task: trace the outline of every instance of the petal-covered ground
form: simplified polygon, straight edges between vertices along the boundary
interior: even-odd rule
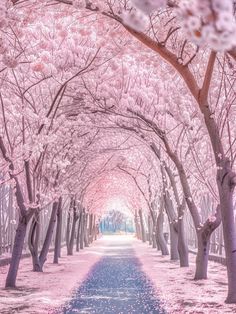
[[[191,255],[191,263],[189,268],[179,268],[178,263],[169,261],[169,257],[162,257],[159,252],[142,243],[131,236],[104,236],[98,240],[90,247],[70,257],[65,256],[65,249],[59,265],[52,264],[52,257],[50,253],[43,273],[32,273],[31,259],[27,258],[21,261],[18,279],[18,290],[7,290],[3,288],[6,275],[7,267],[0,267],[0,314],[18,313],[27,314],[45,314],[59,312],[63,313],[65,303],[73,307],[78,301],[82,309],[75,310],[71,313],[91,313],[95,305],[99,311],[104,303],[109,307],[116,306],[123,308],[120,313],[135,313],[139,314],[150,313],[155,313],[159,299],[164,306],[167,313],[174,314],[202,313],[207,314],[236,313],[236,306],[223,303],[227,293],[227,278],[225,266],[209,261],[209,279],[205,281],[193,281],[194,263],[195,256]],[[104,311],[95,313],[109,313]],[[108,312],[117,314],[120,312]],[[144,311],[147,305],[147,312]],[[131,311],[136,308],[136,312]],[[66,313],[70,313],[68,309]]]
[[[105,256],[93,267],[88,277],[75,293],[73,299],[61,313],[68,314],[78,313],[95,314],[134,314],[138,313],[143,314],[163,314],[166,312],[161,308],[152,285],[150,281],[142,271],[140,263],[132,247],[133,241],[127,241],[127,237],[122,237],[120,242],[114,241],[109,244],[105,252]]]
[[[155,287],[160,299],[162,300],[168,313],[175,314],[215,314],[236,313],[236,305],[224,304],[227,294],[227,278],[226,267],[218,263],[209,261],[208,272],[208,280],[193,280],[195,268],[195,255],[190,254],[190,267],[179,268],[179,261],[170,261],[169,256],[161,256],[160,253],[153,249],[145,243],[145,244],[139,241],[135,241],[134,246],[136,255],[139,259],[142,265],[142,269],[151,280]]]
[[[0,267],[0,313],[3,314],[17,313],[28,314],[44,314],[51,313],[54,308],[63,304],[71,298],[72,292],[75,287],[81,285],[92,266],[103,256],[105,247],[107,241],[100,239],[90,247],[78,253],[75,252],[73,256],[66,256],[66,251],[64,247],[62,250],[62,257],[60,260],[58,266],[52,263],[53,257],[51,253],[49,253],[48,259],[45,265],[43,273],[32,272],[32,263],[30,258],[26,258],[21,261],[19,271],[17,282],[17,289],[13,290],[8,290],[4,289],[4,285],[8,266]]]

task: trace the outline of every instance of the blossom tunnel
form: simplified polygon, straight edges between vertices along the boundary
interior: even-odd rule
[[[68,313],[82,309],[90,313],[199,313],[234,313],[236,300],[236,204],[235,200],[236,168],[236,37],[235,0],[95,0],[1,0],[0,8],[0,274],[0,313],[52,313],[56,311]],[[75,299],[70,292],[78,287]],[[72,309],[63,309],[67,300]],[[58,300],[54,307],[49,300]],[[88,296],[83,302],[83,292]],[[102,306],[107,302],[106,312]]]

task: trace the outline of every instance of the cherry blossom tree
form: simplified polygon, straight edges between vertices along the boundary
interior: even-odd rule
[[[223,4],[215,0],[210,1],[192,1],[186,5],[180,1],[176,3],[162,1],[152,2],[148,1],[143,4],[137,0],[130,3],[119,1],[103,3],[99,1],[94,5],[89,2],[84,3],[85,8],[94,12],[110,18],[123,26],[131,35],[160,56],[173,67],[183,80],[192,98],[192,102],[197,106],[203,116],[205,124],[211,143],[217,169],[217,175],[216,179],[221,210],[227,261],[229,288],[227,302],[232,303],[236,302],[234,270],[236,262],[235,254],[236,236],[233,214],[233,193],[235,185],[235,177],[232,156],[229,156],[227,146],[221,136],[221,132],[226,132],[226,124],[219,126],[217,117],[223,109],[222,97],[214,97],[212,85],[218,80],[219,85],[219,77],[216,69],[231,56],[235,60],[235,44],[234,40],[235,22],[233,7],[234,2],[230,0]],[[199,58],[203,59],[201,66],[198,70]],[[69,1],[58,1],[70,4],[76,4]],[[185,24],[179,22],[180,16]],[[208,47],[203,47],[206,42]],[[161,10],[166,6],[167,10]],[[187,29],[187,34],[183,31]],[[150,16],[146,15],[153,12]]]
[[[89,244],[95,236],[98,219],[114,200],[120,199],[134,217],[137,236],[146,242],[146,230],[150,241],[156,241],[161,248],[162,254],[169,254],[163,234],[163,224],[166,213],[168,218],[171,244],[171,259],[180,258],[180,266],[188,266],[188,249],[186,245],[184,224],[188,207],[194,225],[198,244],[195,279],[207,278],[207,267],[211,236],[222,220],[228,276],[228,303],[236,303],[236,234],[234,217],[236,140],[235,124],[235,76],[236,40],[235,1],[203,0],[145,0],[88,1],[84,0],[43,0],[39,1],[3,0],[0,5],[0,83],[1,130],[0,139],[2,187],[14,192],[13,202],[18,211],[18,219],[11,263],[6,283],[6,287],[14,287],[27,229],[30,223],[29,246],[32,254],[34,270],[42,271],[52,239],[53,231],[56,225],[56,233],[54,263],[60,256],[62,209],[67,213],[67,228],[66,233],[68,254],[72,255],[75,242],[77,250]],[[52,208],[43,246],[39,254],[40,216],[46,206]],[[150,236],[154,229],[154,238]]]

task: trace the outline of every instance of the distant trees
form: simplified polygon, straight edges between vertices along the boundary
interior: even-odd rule
[[[108,233],[127,232],[133,232],[134,230],[132,225],[129,221],[128,216],[118,210],[113,209],[113,210],[108,211],[108,213],[101,219],[100,224],[101,232],[104,233]]]

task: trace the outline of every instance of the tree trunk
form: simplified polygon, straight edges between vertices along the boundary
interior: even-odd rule
[[[152,220],[149,214],[148,217],[148,237],[149,245],[152,245],[152,241],[153,227]]]
[[[198,250],[196,260],[196,268],[194,280],[204,279],[207,279],[208,257],[209,259],[210,242],[211,236],[213,232],[219,225],[221,221],[221,217],[220,208],[218,205],[217,210],[217,215],[215,220],[213,221],[207,220],[202,228],[197,232],[198,246]]]
[[[96,215],[94,214],[93,224],[92,237],[92,242],[96,240]]]
[[[87,247],[89,246],[88,235],[89,230],[88,227],[88,220],[89,214],[87,213],[85,214],[84,227],[84,246]]]
[[[17,274],[21,257],[24,244],[25,234],[26,236],[27,222],[27,218],[25,217],[20,217],[16,231],[13,248],[11,261],[6,280],[5,287],[8,288],[10,287],[13,288],[16,286],[16,282]]]
[[[92,242],[92,235],[93,221],[93,214],[89,214],[88,216],[89,220],[89,224],[88,237],[88,243],[91,244]]]
[[[34,215],[32,219],[28,236],[28,245],[31,255],[32,259],[33,271],[40,271],[39,251],[39,247],[40,231],[40,215],[38,210]]]
[[[217,254],[216,238],[216,233],[214,232],[213,231],[212,238],[210,245],[210,252],[214,254]]]
[[[189,265],[189,253],[185,235],[184,226],[184,210],[186,203],[184,198],[181,204],[180,200],[176,183],[174,175],[172,171],[165,161],[162,161],[163,165],[162,167],[161,165],[162,174],[165,179],[164,181],[163,179],[163,184],[167,189],[166,181],[167,183],[165,173],[168,175],[171,185],[175,198],[177,204],[178,220],[177,225],[177,229],[176,226],[176,215],[173,208],[173,204],[171,201],[170,205],[170,209],[168,217],[170,220],[174,222],[176,232],[178,233],[178,242],[177,246],[178,250],[180,263],[180,267],[188,267]],[[152,143],[151,146],[152,151],[153,151],[160,161],[161,158],[160,151],[155,144],[156,143]],[[170,202],[169,191],[166,196],[167,205],[169,200]]]
[[[168,218],[170,234],[170,259],[173,260],[179,260],[178,243],[178,228],[176,225],[177,216],[174,209],[173,204],[170,198],[170,195],[167,189],[166,178],[164,174],[164,170],[162,166],[163,180],[163,187],[164,187],[163,191],[164,197],[164,204]]]
[[[155,229],[153,226],[152,242],[152,247],[156,249],[157,249],[157,239]]]
[[[4,235],[3,228],[2,218],[3,214],[3,198],[4,198],[2,194],[4,189],[3,190],[3,186],[0,186],[1,195],[0,196],[0,256],[4,253],[3,248],[3,233]]]
[[[171,223],[169,226],[170,232],[170,259],[173,260],[179,260],[178,242],[178,228],[175,223]]]
[[[202,233],[199,233],[198,236],[198,248],[196,260],[196,267],[194,279],[196,280],[207,279],[207,273],[208,263],[210,244],[210,238],[203,239],[202,237]]]
[[[180,267],[188,267],[189,265],[189,252],[188,247],[186,241],[185,233],[184,228],[184,223],[182,215],[178,220],[178,249],[180,260]]]
[[[84,249],[84,236],[85,220],[85,214],[84,210],[83,210],[81,218],[81,225],[80,240],[80,249]]]
[[[54,228],[54,227],[56,223],[56,218],[58,206],[58,202],[54,202],[53,205],[49,223],[47,230],[47,231],[41,252],[39,257],[40,267],[38,271],[43,271],[43,267],[47,259],[47,255],[49,250],[52,239]]]
[[[136,225],[136,235],[138,240],[142,240],[142,236],[141,229],[139,222],[137,220]]]
[[[54,254],[54,258],[53,263],[58,264],[59,258],[60,256],[61,258],[61,245],[62,227],[62,199],[60,196],[57,211],[57,221],[56,230],[55,243]]]
[[[78,224],[77,230],[76,245],[76,252],[79,252],[80,248],[80,245],[81,231],[82,215],[82,210],[79,215]]]
[[[230,182],[226,177],[223,184],[218,184],[220,195],[220,200],[222,219],[223,230],[225,250],[227,266],[228,284],[228,294],[226,299],[226,303],[236,303],[236,244],[236,230],[234,222],[233,194],[233,190],[231,188]]]
[[[223,242],[223,228],[220,228],[219,233],[219,255],[223,255],[223,245],[224,247]]]
[[[159,214],[157,218],[156,225],[156,237],[157,243],[160,247],[160,249],[162,253],[162,255],[169,255],[169,252],[166,241],[163,234],[163,229],[164,217],[164,213],[162,209],[160,209]]]
[[[138,213],[139,213],[140,220],[141,230],[141,237],[143,242],[146,242],[146,237],[144,223],[143,219],[142,210],[140,209]]]
[[[204,116],[206,126],[210,137],[213,150],[217,167],[217,184],[219,193],[223,230],[226,259],[228,282],[228,294],[226,299],[226,303],[236,303],[236,271],[235,273],[236,265],[236,230],[234,222],[234,216],[233,195],[236,184],[236,175],[233,171],[230,160],[225,155],[223,145],[218,126],[212,115],[208,101],[208,92],[211,76],[213,72],[215,59],[216,59],[216,53],[212,52],[210,56],[203,85],[198,101],[199,107]]]
[[[208,100],[210,85],[214,71],[214,69],[216,58],[216,52],[212,51],[209,58],[205,75],[202,88],[195,96],[196,100],[203,115],[211,142],[217,167],[217,183],[220,200],[220,204],[222,220],[227,267],[228,283],[228,294],[226,299],[226,303],[236,303],[236,271],[235,273],[236,265],[236,229],[234,223],[233,193],[236,185],[236,175],[233,170],[232,167],[233,160],[229,160],[225,153],[222,138],[220,134],[219,127],[212,114]]]
[[[67,255],[73,255],[73,251],[75,236],[76,227],[76,223],[78,219],[78,216],[76,210],[77,212],[77,208],[74,203],[73,214],[72,226],[71,229],[70,238],[67,248]]]
[[[66,241],[67,251],[69,247],[70,235],[71,219],[71,213],[72,207],[71,209],[72,203],[72,202],[71,200],[69,210],[67,216],[66,232]]]
[[[152,235],[152,248],[156,248],[157,250],[157,242],[156,229],[156,225],[157,221],[156,214],[155,210],[152,209],[151,216],[150,215],[151,219],[151,223]],[[152,204],[151,206],[153,207],[154,205]]]
[[[97,222],[95,225],[95,240],[97,240],[99,233],[100,235],[99,225]]]
[[[138,216],[136,212],[135,215],[134,221],[135,219],[135,224],[136,236],[138,240],[141,240],[141,230],[140,225],[138,220]]]

